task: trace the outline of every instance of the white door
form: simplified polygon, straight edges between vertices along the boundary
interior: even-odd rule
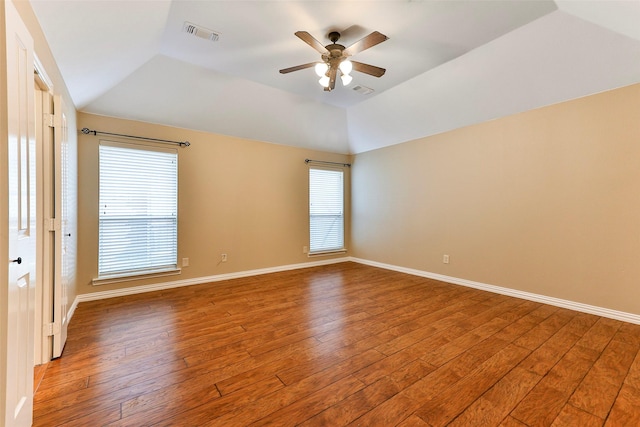
[[[53,326],[53,358],[60,357],[66,341],[68,324],[68,294],[67,289],[70,277],[70,262],[72,262],[70,255],[70,243],[72,235],[69,219],[69,196],[68,192],[69,186],[69,147],[67,123],[64,104],[61,97],[57,95],[54,99],[54,125],[55,131],[54,156],[55,182],[54,211],[57,225],[55,230],[54,259],[55,270],[54,279]]]
[[[39,249],[42,263],[38,271],[39,281],[42,285],[41,289],[37,289],[35,321],[44,327],[35,329],[36,337],[36,364],[44,363],[61,356],[66,339],[69,320],[68,287],[73,279],[75,255],[72,235],[75,231],[73,219],[72,188],[76,183],[69,171],[70,165],[70,153],[67,122],[64,102],[59,94],[54,97],[49,90],[52,86],[36,60],[36,70],[39,74],[36,78],[36,124],[41,127],[36,129],[40,155],[38,163],[40,197],[38,197],[39,209],[38,224],[45,224],[39,235],[40,240]]]
[[[54,169],[53,96],[50,90],[52,86],[36,57],[36,135],[39,155],[37,171],[38,189],[38,224],[45,224],[38,232],[38,286],[36,290],[35,327],[35,365],[51,362],[52,357],[54,269],[55,218],[53,201],[54,193]]]
[[[6,313],[6,343],[2,343],[5,374],[3,409],[5,427],[30,426],[32,421],[33,397],[34,313],[36,278],[36,154],[34,92],[34,71],[33,40],[11,1],[4,1],[5,9],[7,69],[7,110],[8,124],[7,128],[8,194],[8,259],[4,261],[9,263],[6,293],[7,299],[0,302],[3,306],[0,313]]]

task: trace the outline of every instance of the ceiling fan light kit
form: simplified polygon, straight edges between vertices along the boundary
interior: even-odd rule
[[[324,87],[324,91],[332,91],[335,87],[335,82],[339,71],[342,82],[344,86],[350,84],[353,78],[350,74],[353,70],[367,74],[376,77],[381,77],[386,71],[385,69],[371,65],[349,60],[349,57],[353,55],[387,40],[388,37],[376,31],[372,33],[348,47],[336,43],[340,37],[340,33],[334,31],[328,34],[331,44],[324,46],[306,31],[297,31],[295,35],[320,53],[322,61],[309,63],[280,70],[281,75],[307,68],[314,67],[316,74],[320,77],[319,84]]]
[[[324,87],[328,87],[330,82],[330,78],[328,73],[331,67],[328,63],[324,62],[320,62],[315,65],[315,70],[316,74],[320,77],[319,84]],[[345,87],[352,81],[352,76],[349,75],[353,68],[352,62],[345,58],[343,58],[340,62],[338,67],[341,73],[341,79]]]

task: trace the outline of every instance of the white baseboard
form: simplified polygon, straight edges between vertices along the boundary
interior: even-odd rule
[[[207,283],[272,273],[339,263],[350,261],[350,257],[342,257],[331,259],[279,266],[224,274],[194,278],[125,288],[113,290],[102,291],[77,295],[72,307],[74,312],[79,302],[98,300],[142,293]]]
[[[78,297],[76,297],[70,307],[67,314],[67,323],[70,322],[70,321],[73,316],[78,305],[79,301]]]
[[[70,320],[80,302],[97,300],[135,294],[220,281],[253,276],[272,273],[351,261],[362,264],[376,267],[472,288],[569,309],[636,324],[640,324],[640,315],[605,308],[527,292],[439,274],[435,273],[367,260],[353,257],[342,257],[333,259],[259,269],[160,283],[77,295],[68,312],[68,319]]]
[[[356,258],[350,256],[350,261],[381,268],[436,280],[449,283],[473,288],[523,299],[596,315],[622,321],[636,324],[640,324],[640,315],[605,308],[571,301],[503,287],[496,286],[464,279],[429,272]]]

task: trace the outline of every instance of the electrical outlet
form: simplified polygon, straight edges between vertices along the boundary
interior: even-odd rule
[[[226,253],[222,253],[224,254],[221,254],[221,262],[227,262],[228,258]]]
[[[448,264],[449,262],[449,255],[445,254],[444,256],[443,254],[443,263]]]
[[[183,258],[182,259],[182,266],[184,267],[188,267],[189,265],[189,258],[187,257]]]
[[[303,254],[307,254],[308,252],[308,248],[307,246],[303,246],[302,251]]]

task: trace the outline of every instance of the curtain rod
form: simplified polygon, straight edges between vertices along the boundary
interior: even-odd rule
[[[332,165],[337,165],[345,167],[351,167],[351,164],[349,163],[343,163],[324,161],[308,159],[305,159],[305,163],[316,163]]]
[[[85,127],[80,131],[84,134],[88,134],[92,133],[94,135],[100,134],[130,138],[156,142],[175,144],[180,146],[184,146],[186,147],[190,146],[190,142],[186,141],[182,142],[183,141],[176,141],[160,139],[143,137],[121,134],[105,132],[101,131],[91,130]]]

